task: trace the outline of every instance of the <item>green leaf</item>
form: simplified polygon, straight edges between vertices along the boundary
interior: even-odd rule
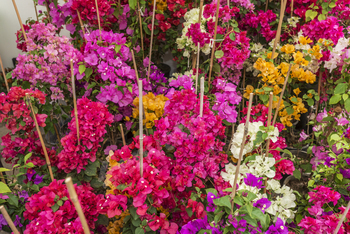
[[[227,207],[231,209],[231,205],[230,198],[228,195],[214,200],[213,200],[215,205],[220,206],[222,206]]]
[[[90,89],[96,86],[96,83],[94,82],[90,84],[89,84],[87,89]]]
[[[292,97],[294,98],[291,98],[291,101],[295,103],[299,102],[298,101],[296,97]]]
[[[314,100],[311,98],[307,100],[307,102],[309,106],[313,106],[314,104]]]
[[[341,174],[337,174],[336,176],[341,182],[343,178],[343,175]]]
[[[217,73],[221,73],[220,72],[221,69],[219,64],[217,63],[216,62],[213,66],[213,71]]]
[[[0,172],[12,171],[10,169],[4,168],[0,168]]]
[[[337,5],[333,2],[331,2],[329,5],[330,8],[333,8]]]
[[[5,183],[1,182],[0,183],[0,194],[8,193],[12,192],[11,191],[7,185]]]
[[[254,200],[257,196],[257,195],[251,192],[247,191],[248,193],[247,197],[245,197],[249,200],[247,201],[251,201]]]
[[[58,200],[60,201],[57,201],[57,205],[62,206],[63,205],[63,201],[62,200]]]
[[[79,67],[79,71],[80,75],[85,72],[86,68],[86,66],[84,65],[80,65]]]
[[[120,51],[121,47],[121,45],[115,45],[115,52],[118,53]]]
[[[339,83],[334,90],[334,94],[341,94],[345,93],[346,89],[347,91],[348,85],[347,83]]]
[[[235,41],[236,38],[235,33],[231,33],[229,36],[229,38],[233,41]]]
[[[318,20],[321,21],[326,19],[326,16],[324,14],[321,14],[318,16]]]
[[[346,99],[345,103],[344,101],[344,106],[347,111],[350,112],[350,99]]]
[[[97,167],[99,167],[99,161],[97,160],[94,161],[96,162],[91,163],[86,167],[85,174],[89,176],[95,176],[97,173]]]
[[[263,102],[264,102],[264,103],[268,101],[269,97],[267,94],[263,94],[265,95],[259,95],[259,99]]]
[[[224,212],[220,212],[219,214],[215,215],[214,220],[215,223],[219,223],[220,220],[221,222],[222,216],[226,213]]]
[[[129,7],[134,10],[135,9],[137,4],[137,0],[129,0],[128,3],[129,3]]]
[[[300,222],[303,218],[304,217],[300,214],[299,213],[296,217],[296,220],[297,224],[300,223]]]
[[[13,205],[17,207],[18,207],[18,197],[15,195],[11,193],[6,195],[9,197],[8,200],[9,204]],[[1,181],[0,183],[2,183]]]
[[[329,103],[332,105],[338,103],[341,99],[341,95],[337,94],[333,96],[332,96]]]
[[[85,74],[86,78],[88,78],[92,75],[93,71],[92,68],[88,68],[85,70]]]
[[[143,234],[146,232],[142,229],[144,228],[139,227],[137,229],[136,227],[135,234]],[[129,1],[130,3],[130,0]]]
[[[242,198],[238,196],[235,196],[234,201],[234,203],[239,205],[242,206],[243,206],[244,202]]]
[[[216,37],[217,41],[218,40],[224,39],[224,36],[221,34],[217,34]]]
[[[51,208],[53,212],[56,212],[59,208],[60,206],[58,204],[54,204]]]
[[[32,156],[32,153],[28,153],[25,157],[24,160],[25,164],[26,164],[28,159]]]
[[[233,124],[224,119],[223,122],[226,126],[231,126]]]
[[[189,217],[192,217],[193,213],[192,208],[190,207],[185,209],[187,210],[186,211]]]
[[[293,176],[298,179],[302,178],[301,177],[301,173],[300,170],[296,169],[295,169],[293,173]]]
[[[134,207],[130,207],[129,211],[130,209],[130,213],[134,220],[138,219],[139,217],[136,212],[137,209]]]
[[[308,183],[308,187],[312,187],[314,185],[315,181],[314,180],[310,180]]]
[[[350,96],[347,94],[343,94],[342,97],[345,102],[348,98]]]
[[[217,196],[217,192],[218,193],[216,189],[212,188],[208,188],[207,190],[206,188],[206,193],[208,194],[210,192],[214,194],[216,196]]]
[[[287,109],[286,107],[286,110],[289,116],[290,115],[294,113],[294,109],[292,107],[288,107]]]
[[[60,199],[64,201],[68,200],[68,197],[65,196]]]
[[[223,57],[224,56],[224,52],[221,50],[217,50],[219,51],[215,51],[215,57],[218,59]]]

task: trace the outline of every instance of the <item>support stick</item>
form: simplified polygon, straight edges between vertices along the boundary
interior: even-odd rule
[[[73,98],[74,112],[76,125],[77,135],[78,145],[80,145],[80,140],[79,127],[79,123],[77,107],[76,92],[75,87],[74,70],[73,65],[73,61],[71,58],[70,62],[71,70],[71,76],[72,88]]]
[[[2,71],[2,73],[6,87],[8,93],[9,91],[9,87],[6,76],[4,67],[3,66],[2,60],[0,55],[0,64]]]
[[[214,40],[211,54],[210,65],[209,75],[208,86],[210,88],[211,77],[213,64],[214,57],[215,51],[215,44],[217,33],[218,19],[219,11],[220,1],[217,1],[217,5],[215,21],[214,37],[213,40]]]
[[[281,28],[282,24],[285,11],[287,1],[285,0],[281,0],[280,17],[278,27],[276,34],[275,41],[274,40],[274,45],[272,53],[271,59],[274,60],[274,56],[277,45],[277,44],[279,41],[281,33]]]
[[[246,71],[244,67],[243,70],[243,82],[242,80],[243,91],[244,93],[245,87],[245,83]],[[242,108],[243,111],[244,107],[244,102],[245,102],[243,97]]]
[[[204,77],[201,78],[200,87],[200,117],[203,117],[203,107],[204,91]]]
[[[253,98],[253,93],[250,93],[249,104],[248,108],[247,117],[245,125],[243,137],[240,150],[239,156],[236,169],[234,182],[232,194],[231,193],[232,201],[232,211],[233,213],[234,204],[234,200],[236,193],[237,185],[237,181],[239,173],[239,171],[243,154],[244,147],[246,140],[246,136],[247,138],[249,124],[250,120],[250,116]]]
[[[266,0],[265,11],[266,13],[268,6],[269,0]]]
[[[123,146],[127,145],[126,144],[124,133],[122,124],[118,125],[120,126],[121,136],[122,136]]]
[[[100,40],[102,41],[101,34],[101,26],[100,21],[99,10],[97,0],[95,0],[96,9],[97,15],[98,24],[100,36]]]
[[[140,6],[139,1],[137,1],[138,7],[138,14],[140,26],[141,43],[141,45],[143,56],[143,61],[144,59],[144,49],[143,34],[142,20],[141,15],[141,10]]]
[[[198,83],[199,71],[199,62],[200,48],[200,44],[198,41],[197,52],[197,64],[196,77],[195,92],[196,96],[197,94]]]
[[[203,9],[203,6],[204,0],[201,0],[200,3],[199,12],[199,16],[198,23],[202,24],[201,23]]]
[[[149,82],[150,73],[151,61],[152,52],[153,42],[154,27],[155,19],[156,4],[156,0],[154,0],[153,8],[152,19],[152,24],[151,37],[150,46],[149,57],[149,61],[147,77],[147,81]]]
[[[283,97],[283,95],[285,91],[289,77],[292,65],[291,63],[289,66],[289,67],[286,78],[285,79],[284,85],[282,91],[280,95],[276,109],[276,110],[273,121],[272,125],[274,126],[276,122],[279,110],[280,105]]]
[[[74,205],[77,212],[83,228],[84,232],[84,234],[90,234],[90,230],[88,225],[84,214],[80,203],[75,189],[72,181],[71,177],[69,177],[65,179],[65,181],[69,194],[70,198]]]
[[[202,15],[203,1],[205,0],[201,0],[200,3],[199,12],[198,23],[201,24]],[[198,60],[199,56],[198,54],[199,52],[199,47],[198,45],[197,55],[197,59],[194,55],[193,53],[192,68],[193,69],[194,69],[196,65],[196,62],[198,66],[198,64],[196,60]]]
[[[6,183],[4,176],[2,172],[0,172],[0,176],[1,180],[5,185]]]
[[[81,28],[82,28],[83,36],[86,43],[87,43],[87,39],[85,37],[85,33],[86,35],[85,30],[80,14],[78,10],[77,9],[77,13]]]
[[[136,75],[137,83],[139,83],[139,79],[137,67],[135,58],[134,53],[135,52],[131,49],[132,56],[134,67],[134,68]]]
[[[26,94],[26,98],[29,104],[33,117],[38,135],[43,149],[47,165],[48,165],[48,167],[50,175],[52,182],[54,179],[53,174],[50,161],[43,138],[38,124],[34,110],[31,102],[29,94]]]
[[[342,224],[345,219],[348,212],[350,208],[350,201],[349,201],[345,210],[340,219],[336,228],[334,232],[334,234],[338,234],[338,232],[340,229]]]
[[[6,210],[4,206],[0,206],[0,210],[7,223],[10,227],[13,233],[16,234],[20,234],[20,233],[15,226],[9,215]]]
[[[38,14],[37,7],[35,1],[33,1],[36,15],[37,21],[39,22]]]
[[[291,17],[293,17],[293,10],[294,12],[293,8],[294,4],[294,0],[291,0]]]
[[[270,91],[269,102],[268,116],[267,123],[267,127],[270,127],[271,125],[272,110],[273,100],[273,93],[271,92]],[[266,148],[266,152],[265,157],[268,157],[270,143],[270,139],[267,140]],[[267,183],[267,178],[264,178],[264,193],[266,193]]]
[[[142,81],[141,79],[138,83],[139,91],[139,136],[140,146],[139,150],[140,162],[140,174],[142,178],[143,176],[143,100],[142,85]]]
[[[12,0],[17,16],[18,19],[22,30],[22,32],[26,42],[28,41],[23,25],[18,9],[16,4],[15,0]]]
[[[49,7],[47,1],[48,0],[45,0],[46,10],[47,8],[48,20],[50,24],[51,22],[51,20]]]

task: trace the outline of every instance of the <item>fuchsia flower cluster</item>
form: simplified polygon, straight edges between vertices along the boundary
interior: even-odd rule
[[[55,234],[62,233],[83,234],[84,232],[81,223],[74,206],[69,198],[69,194],[63,180],[56,181],[55,179],[51,184],[40,189],[38,193],[29,197],[28,202],[25,206],[26,210],[24,213],[24,218],[31,221],[26,227],[25,234],[31,234],[46,233]],[[96,195],[91,191],[93,190],[88,184],[78,185],[74,185],[76,191],[84,214],[88,223],[90,229],[95,229],[95,223],[98,219],[98,215],[101,214],[101,209],[98,205],[101,199],[103,199],[103,195]],[[59,207],[55,212],[53,210],[54,205],[58,205]]]
[[[29,82],[33,85],[38,85],[57,86],[55,92],[55,93],[59,93],[60,88],[58,88],[62,82],[70,86],[69,78],[70,76],[70,71],[69,67],[71,58],[75,62],[79,62],[81,59],[81,53],[71,45],[68,38],[63,36],[61,37],[55,35],[57,29],[51,24],[38,23],[32,25],[27,34],[28,39],[27,46],[27,54],[19,55],[17,59],[18,63],[12,74],[14,78],[20,79]],[[51,97],[52,100],[63,99],[63,96],[53,94]]]
[[[276,174],[274,178],[274,179],[278,180],[282,179],[282,174],[287,174],[292,175],[295,169],[294,165],[292,161],[286,159],[282,159],[282,158],[279,151],[275,150],[274,149],[278,148],[283,149],[287,147],[286,143],[286,139],[284,137],[278,136],[276,142],[271,141],[270,144],[269,153],[272,154],[276,161],[275,167],[276,169]],[[251,113],[251,122],[259,122],[259,121],[263,122],[265,127],[267,126],[268,111],[268,107],[265,106],[261,104],[259,104],[255,106],[252,106]],[[246,122],[247,108],[248,107],[244,108],[242,112],[245,116],[242,118],[241,123],[245,123]],[[278,128],[278,129],[280,133],[284,129],[284,125],[280,123],[276,123],[274,126]]]
[[[225,128],[222,124],[222,118],[213,114],[209,107],[209,103],[205,100],[203,107],[203,117],[199,117],[199,100],[192,90],[184,89],[185,90],[175,92],[170,100],[166,102],[164,111],[165,117],[155,122],[157,129],[154,134],[155,139],[159,140],[161,145],[167,144],[175,147],[174,158],[175,156],[175,165],[172,173],[176,178],[175,185],[178,191],[183,191],[188,187],[196,186],[201,188],[204,187],[203,182],[210,178],[216,180],[219,176],[219,165],[223,166],[227,162],[227,155],[221,152],[224,144],[218,138],[223,138],[225,133]]]
[[[31,112],[30,107],[26,105],[25,98],[27,94],[39,101],[40,104],[44,104],[46,95],[42,92],[38,90],[34,91],[30,89],[25,90],[19,87],[12,87],[8,94],[2,93],[0,95],[0,122],[5,122],[7,127],[11,132],[2,137],[2,141],[1,145],[5,146],[2,152],[2,155],[5,159],[7,163],[17,163],[20,157],[24,157],[25,154],[32,152],[33,154],[28,161],[38,166],[42,166],[46,164],[42,147],[36,130],[34,121],[31,116]],[[36,118],[39,126],[43,127],[46,126],[45,121],[48,115],[44,114],[36,114]],[[56,161],[55,152],[54,150],[47,149],[52,164],[55,165]]]
[[[59,162],[57,166],[60,169],[68,173],[75,169],[76,169],[78,173],[90,162],[88,161],[94,162],[96,159],[96,152],[101,147],[100,145],[106,132],[106,125],[110,125],[113,121],[113,116],[108,111],[107,106],[99,102],[93,102],[85,97],[81,99],[78,99],[77,104],[78,117],[79,127],[80,145],[78,145],[77,133],[74,112],[73,110],[71,115],[72,119],[68,126],[71,131],[70,133],[61,139],[61,142],[63,149],[58,155]]]
[[[339,221],[339,217],[331,211],[326,213],[322,207],[327,203],[333,203],[334,207],[342,196],[339,193],[327,187],[323,186],[318,186],[312,191],[308,193],[310,197],[309,202],[313,204],[312,208],[308,208],[309,214],[315,217],[313,218],[308,216],[301,220],[299,224],[305,234],[320,233],[329,233],[329,234],[333,233],[337,226]],[[350,230],[349,219],[343,223],[339,232],[341,234],[348,233]],[[340,206],[341,211],[344,212],[345,208]]]

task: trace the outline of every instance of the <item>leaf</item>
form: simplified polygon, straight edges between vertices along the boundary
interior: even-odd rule
[[[291,100],[293,103],[297,103],[298,101],[296,97],[292,97],[294,98],[291,98]]]
[[[121,45],[115,45],[115,52],[118,53],[120,51],[121,47]]]
[[[292,107],[288,107],[287,109],[286,107],[286,110],[289,116],[290,115],[294,113],[294,109]]]
[[[0,172],[12,171],[10,169],[4,168],[0,168]]]
[[[226,213],[223,212],[221,212],[214,217],[214,221],[215,223],[219,223],[220,220],[221,222],[222,216]]]
[[[314,180],[310,180],[308,183],[308,187],[312,187],[314,185],[315,181]]]
[[[326,19],[326,16],[324,14],[321,14],[318,16],[318,20],[321,21]]]
[[[213,71],[217,73],[221,73],[220,72],[221,69],[219,64],[217,63],[216,62],[213,66]]]
[[[26,164],[28,159],[32,156],[32,153],[28,153],[25,157],[24,160],[25,164]]]
[[[268,101],[269,97],[267,94],[263,94],[265,95],[259,95],[259,99],[263,102],[264,102],[264,103]]]
[[[9,193],[11,192],[10,188],[4,183],[2,182],[0,182],[0,194]]]
[[[334,94],[341,94],[345,93],[346,89],[347,91],[348,85],[347,83],[339,83],[334,90]]]
[[[219,51],[215,51],[215,57],[218,59],[222,58],[224,56],[224,52],[221,50],[217,50]]]
[[[96,83],[94,82],[90,84],[89,84],[87,89],[90,89],[96,86]]]
[[[235,41],[236,38],[235,33],[231,33],[229,36],[229,38],[233,41]]]
[[[81,74],[85,72],[86,68],[86,66],[84,65],[80,65],[79,68],[79,73]]]
[[[143,234],[146,232],[142,229],[144,228],[139,227],[137,229],[136,227],[135,234]],[[129,1],[130,3],[130,0]]]
[[[92,68],[88,68],[85,70],[85,74],[86,78],[88,78],[92,75],[93,71]]]
[[[336,176],[341,182],[343,178],[343,175],[341,174],[337,174]]]
[[[338,103],[341,99],[341,95],[337,94],[333,96],[332,96],[329,103],[332,105]]]
[[[60,201],[57,201],[57,205],[62,206],[63,205],[63,201],[62,200],[58,200]]]
[[[333,2],[331,2],[329,5],[330,8],[333,8],[337,5]]]
[[[209,192],[213,193],[216,197],[217,195],[217,190],[216,190],[213,188],[210,188],[206,189],[206,191],[207,195]]]
[[[128,3],[129,3],[129,7],[134,10],[135,9],[137,4],[137,0],[129,0]]]
[[[350,112],[350,99],[347,99],[344,104],[345,109],[349,112]]]
[[[192,208],[190,207],[185,209],[187,210],[186,211],[189,217],[192,217],[193,213]]]
[[[60,206],[58,204],[54,204],[51,208],[53,212],[56,212],[59,208]]]
[[[220,206],[222,206],[227,207],[231,209],[231,204],[229,196],[228,195],[214,200],[213,200],[215,205]]]
[[[300,170],[295,169],[293,173],[293,176],[298,179],[302,178],[301,177],[301,173]]]
[[[95,162],[91,163],[86,167],[85,174],[89,176],[95,176],[97,173],[97,167],[99,167],[99,162],[97,159]]]
[[[217,41],[218,40],[224,39],[224,36],[221,34],[217,34],[216,37]]]
[[[311,98],[307,100],[307,102],[309,106],[313,106],[314,104],[314,100]]]
[[[15,195],[11,193],[6,195],[10,198],[8,200],[9,204],[13,205],[17,207],[18,207],[18,197]],[[0,183],[2,183],[1,181]]]
[[[249,199],[247,200],[250,201],[254,200],[257,196],[257,195],[251,192],[247,191],[248,192],[248,196],[245,198]]]
[[[242,198],[238,196],[235,196],[234,201],[234,203],[239,205],[242,206],[243,206],[244,202]]]
[[[296,217],[296,220],[297,224],[300,223],[300,222],[303,218],[304,217],[300,214],[299,213]]]
[[[129,212],[130,210],[130,213],[134,220],[138,219],[139,216],[138,216],[136,212],[136,208],[134,207],[130,207]]]
[[[343,94],[342,97],[345,102],[348,98],[350,96],[347,94]]]

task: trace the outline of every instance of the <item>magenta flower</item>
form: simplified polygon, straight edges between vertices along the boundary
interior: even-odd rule
[[[266,198],[262,198],[260,199],[253,204],[253,206],[258,208],[264,213],[266,209],[268,209],[271,205],[272,203]]]

